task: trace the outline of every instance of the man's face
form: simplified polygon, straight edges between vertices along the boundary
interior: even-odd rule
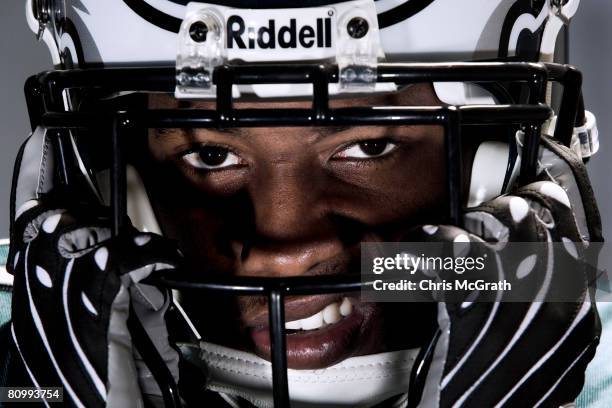
[[[445,202],[444,138],[442,128],[433,126],[307,128],[301,127],[221,129],[155,129],[147,136],[151,159],[141,170],[163,231],[167,236],[176,239],[194,269],[209,274],[278,277],[359,273],[360,242],[399,241],[414,226],[438,220]],[[357,295],[333,294],[302,297],[289,297],[285,304],[286,321],[301,321],[292,324],[287,337],[288,365],[293,368],[318,368],[328,366],[351,356],[418,346],[436,320],[430,306],[416,305],[388,306],[360,303]],[[206,340],[254,352],[267,359],[270,354],[266,300],[258,297],[231,298],[197,293],[184,293],[183,303]],[[332,107],[403,105],[416,106],[441,104],[428,83],[413,86],[395,95],[332,101]],[[163,94],[150,97],[150,109],[185,107],[215,109],[212,102],[183,103]],[[309,108],[309,102],[260,102],[256,103],[236,103],[236,108]]]

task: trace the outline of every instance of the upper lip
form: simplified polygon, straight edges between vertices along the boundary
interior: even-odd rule
[[[329,295],[318,295],[301,297],[289,298],[285,301],[285,322],[303,319],[312,315],[320,311],[328,305],[339,301],[345,296],[342,294],[333,294]],[[255,308],[242,314],[242,319],[245,326],[253,328],[262,329],[269,326],[269,315],[267,309],[263,308]]]
[[[312,315],[320,311],[328,305],[342,300],[346,295],[341,293],[333,293],[335,294],[304,296],[288,297],[285,300],[285,322],[303,319]],[[350,259],[345,253],[321,262],[312,267],[300,276],[310,276],[333,275],[346,273],[349,268]],[[265,328],[269,326],[269,318],[267,302],[260,301],[257,305],[242,307],[241,319],[244,326],[254,328]]]

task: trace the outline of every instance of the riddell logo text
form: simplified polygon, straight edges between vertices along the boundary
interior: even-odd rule
[[[268,24],[260,27],[251,26],[247,26],[243,18],[237,15],[231,15],[227,21],[227,48],[250,49],[268,49],[281,48],[285,49],[308,48],[316,47],[319,48],[332,48],[331,18],[317,18],[314,25],[302,25],[298,27],[296,18],[291,18],[288,25],[282,25],[278,27],[276,20],[272,19],[268,20]]]

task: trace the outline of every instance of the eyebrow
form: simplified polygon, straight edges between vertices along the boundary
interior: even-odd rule
[[[317,134],[317,140],[322,138],[327,137],[333,134],[344,132],[353,128],[353,126],[344,125],[346,126],[325,126],[313,127],[314,132]],[[247,129],[244,127],[230,127],[228,128],[203,128],[203,129],[219,133],[235,136],[244,136],[243,129]],[[157,128],[155,133],[155,137],[168,136],[167,131],[174,128]],[[186,128],[176,128],[184,131]]]
[[[331,135],[344,132],[354,128],[354,126],[342,125],[344,126],[337,125],[332,126],[324,126],[316,128],[317,138],[316,136],[315,142],[330,136]]]
[[[325,126],[313,127],[313,132],[316,136],[315,139],[315,143],[331,135],[339,133],[344,132],[353,128],[353,126],[348,126]],[[216,132],[221,133],[232,136],[241,137],[245,137],[244,130],[248,128],[246,128],[235,127],[237,128],[214,128],[208,129]]]

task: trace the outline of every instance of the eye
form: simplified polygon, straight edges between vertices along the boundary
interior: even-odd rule
[[[215,170],[229,167],[241,164],[242,160],[240,157],[225,147],[212,145],[204,145],[195,148],[183,155],[182,158],[185,162],[196,169]]]
[[[383,156],[391,152],[396,149],[398,145],[387,139],[371,139],[349,145],[332,157],[335,159],[369,159]]]

